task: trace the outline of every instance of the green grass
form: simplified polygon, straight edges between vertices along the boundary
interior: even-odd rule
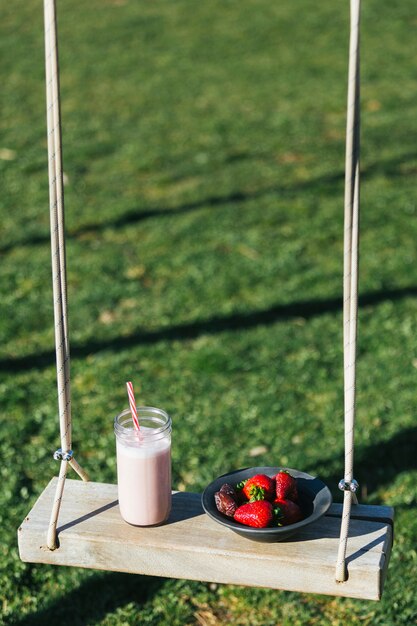
[[[325,0],[318,5],[310,2],[194,2],[158,0],[151,3],[116,0],[59,2],[59,21],[68,265],[74,429],[73,448],[94,480],[116,482],[112,418],[126,403],[124,381],[133,378],[144,402],[163,407],[173,416],[173,486],[199,491],[215,476],[232,468],[254,464],[285,464],[321,475],[339,500],[336,486],[343,473],[343,400],[341,318],[344,140],[349,6]],[[362,486],[362,501],[396,507],[395,543],[382,602],[376,603],[264,590],[24,564],[18,558],[15,530],[57,467],[51,455],[59,444],[54,359],[46,148],[42,8],[39,2],[17,0],[0,8],[0,177],[0,264],[1,520],[0,585],[3,624],[117,625],[121,624],[283,626],[323,624],[409,625],[417,619],[416,579],[417,431],[415,416],[417,273],[415,39],[417,23],[413,1],[363,3],[362,52],[362,209],[356,475]],[[253,458],[250,451],[263,444],[267,452]]]

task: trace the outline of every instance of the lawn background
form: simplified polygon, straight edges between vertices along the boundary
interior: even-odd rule
[[[73,446],[78,459],[96,481],[116,482],[112,418],[126,403],[124,381],[132,378],[143,403],[164,407],[173,417],[173,484],[178,488],[199,491],[216,475],[244,465],[287,465],[318,474],[340,500],[336,486],[343,473],[342,270],[344,146],[349,4],[332,2],[194,1],[64,0],[58,3],[60,47],[74,431]],[[0,269],[1,515],[0,590],[3,624],[122,624],[201,625],[417,624],[417,517],[417,430],[415,412],[417,361],[416,43],[417,17],[413,0],[362,3],[362,193],[356,476],[362,486],[361,501],[396,506],[395,542],[383,601],[374,603],[292,593],[23,564],[18,557],[15,531],[57,467],[51,453],[59,446],[53,337],[45,115],[42,3],[18,0],[0,6],[0,177]]]

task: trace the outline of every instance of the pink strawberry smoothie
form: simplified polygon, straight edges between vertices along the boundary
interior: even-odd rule
[[[124,520],[132,525],[145,526],[161,524],[168,518],[171,508],[171,451],[170,438],[161,438],[153,441],[138,440],[137,442],[127,444],[121,440],[116,440],[117,458],[118,490],[120,512]]]

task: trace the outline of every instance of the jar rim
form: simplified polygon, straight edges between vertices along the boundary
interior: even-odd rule
[[[142,434],[144,440],[157,439],[167,436],[172,431],[172,422],[170,416],[162,409],[156,407],[144,406],[137,406],[137,410],[140,423],[142,415],[142,421],[143,425]],[[114,417],[114,431],[116,436],[128,440],[132,439],[137,442],[136,430],[133,426],[133,421],[129,407]],[[160,424],[160,426],[148,428],[146,426],[146,422],[155,422]]]

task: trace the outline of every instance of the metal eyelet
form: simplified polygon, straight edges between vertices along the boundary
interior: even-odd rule
[[[338,486],[341,491],[350,491],[353,493],[355,493],[359,487],[359,486],[358,482],[354,479],[350,481],[345,481],[347,480],[344,479],[340,480]]]
[[[73,451],[71,450],[66,451],[68,452],[63,453],[61,448],[59,448],[53,453],[53,457],[55,460],[64,461],[70,461],[73,457]]]

